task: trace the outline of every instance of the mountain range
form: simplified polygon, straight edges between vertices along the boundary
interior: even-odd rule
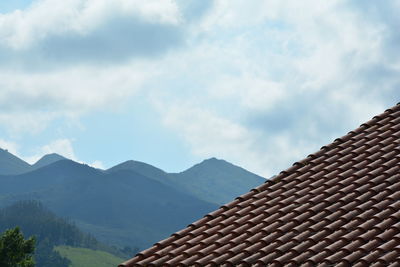
[[[83,230],[92,234],[101,241],[121,247],[127,245],[141,249],[145,248],[157,241],[182,228],[234,198],[263,183],[265,179],[223,160],[212,158],[204,161],[180,173],[169,173],[146,163],[135,161],[127,161],[107,170],[99,170],[86,165],[69,160],[57,154],[46,155],[32,166],[5,150],[0,150],[0,206],[4,207],[20,200],[37,200],[56,214],[60,216],[70,218]]]
[[[66,158],[62,156],[55,153],[45,155],[35,163],[36,164],[31,165],[23,160],[12,154],[6,150],[0,148],[0,175],[16,175],[28,172],[45,166],[60,160],[65,160]]]

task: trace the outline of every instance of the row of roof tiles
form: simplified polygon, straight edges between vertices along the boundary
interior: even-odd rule
[[[282,266],[282,264],[296,266],[313,266],[317,264],[339,264],[336,266],[367,266],[388,266],[400,264],[400,106],[399,104],[354,130],[301,161],[294,163],[292,167],[280,173],[279,175],[206,216],[141,253],[120,266],[250,266]]]

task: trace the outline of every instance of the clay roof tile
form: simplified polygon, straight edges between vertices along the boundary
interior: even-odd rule
[[[161,241],[120,266],[247,266],[356,266],[400,266],[400,103],[343,136],[318,151],[295,163],[275,177],[178,232],[165,240]]]

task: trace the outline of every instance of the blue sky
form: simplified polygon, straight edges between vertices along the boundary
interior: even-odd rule
[[[97,167],[107,168],[129,159],[144,161],[171,172],[181,171],[206,158],[213,157],[222,158],[266,177],[271,176],[351,130],[400,101],[400,69],[399,32],[400,20],[396,12],[400,7],[400,1],[376,1],[258,0],[248,1],[226,0],[205,1],[185,0],[71,0],[67,1],[45,0],[0,2],[0,145],[32,163],[44,154],[54,152]]]

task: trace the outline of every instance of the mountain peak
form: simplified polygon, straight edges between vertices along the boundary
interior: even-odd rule
[[[211,157],[211,158],[206,159],[190,168],[188,170],[192,169],[203,168],[217,168],[230,167],[234,166],[234,165],[222,159],[219,159],[215,157]]]
[[[34,169],[37,169],[48,165],[58,161],[61,160],[66,160],[66,158],[60,155],[55,153],[50,153],[52,154],[47,154],[45,155],[40,159],[33,165]]]
[[[233,197],[240,195],[257,186],[265,182],[264,178],[248,171],[225,160],[213,157],[203,161],[184,171],[173,176],[174,181],[187,191],[192,192],[201,199],[222,205],[224,203],[231,201]]]
[[[206,159],[202,162],[209,162],[216,161],[220,161],[220,159],[215,158],[217,157],[212,157],[207,159]]]
[[[0,175],[14,175],[23,173],[29,171],[32,167],[26,162],[12,154],[6,149],[1,149],[0,147]]]
[[[204,163],[228,163],[228,162],[222,159],[219,159],[215,157],[212,157],[204,160],[202,160],[204,161],[199,164]]]
[[[108,173],[111,173],[117,171],[124,170],[128,170],[133,171],[144,176],[148,177],[161,182],[165,180],[167,175],[164,171],[158,168],[146,163],[138,161],[130,160],[128,160],[111,168],[105,171]]]
[[[146,163],[139,161],[132,160],[128,160],[113,167],[107,170],[108,172],[112,171],[124,169],[131,169],[136,170],[142,168],[146,168],[157,169],[163,172],[163,171],[147,163]]]

